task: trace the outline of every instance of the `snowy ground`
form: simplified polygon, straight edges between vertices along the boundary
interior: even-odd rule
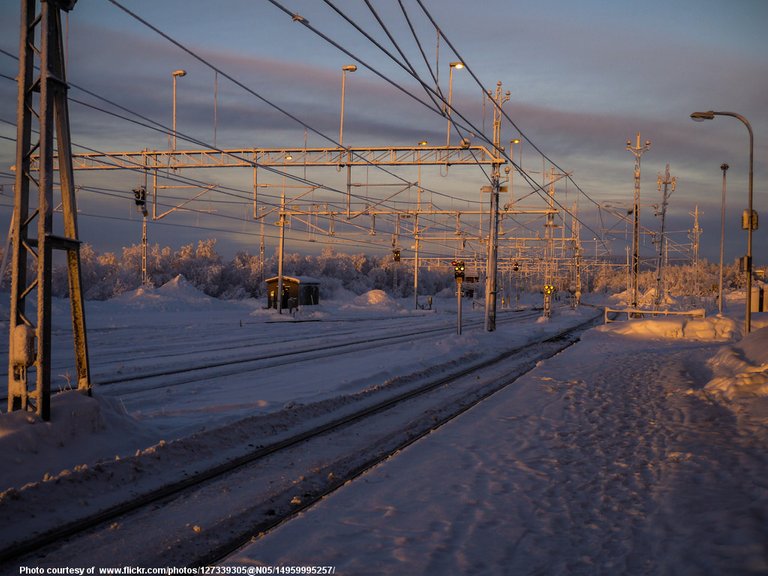
[[[701,389],[710,377],[706,359],[716,357],[722,345],[697,341],[670,341],[620,334],[623,328],[594,332],[581,343],[550,360],[506,390],[332,495],[319,505],[263,537],[226,561],[233,565],[333,565],[342,574],[742,574],[768,573],[768,431],[766,421],[750,417],[745,404],[735,412],[708,398]],[[764,379],[768,330],[751,337],[751,346],[761,347]],[[742,365],[743,373],[756,374],[755,367]]]
[[[592,331],[579,344],[541,365],[510,388],[336,492],[319,505],[265,536],[227,562],[246,564],[335,564],[338,574],[527,573],[735,574],[768,572],[768,327],[765,315],[753,315],[753,335],[741,340],[739,318],[641,320],[615,323]],[[91,399],[72,392],[55,396],[51,423],[18,413],[0,415],[0,454],[6,464],[0,476],[2,532],[14,524],[7,503],[27,491],[56,496],[55,484],[99,460],[112,461],[116,456],[147,460],[197,431],[214,438],[213,430],[253,414],[289,414],[295,407],[361,392],[458,359],[476,359],[580,316],[566,309],[547,323],[531,321],[500,325],[496,334],[468,328],[462,336],[447,334],[423,346],[406,344],[374,350],[342,363],[324,357],[299,366],[284,365],[262,373],[199,381],[192,386],[116,392],[97,387]],[[89,302],[87,308],[95,380],[197,359],[202,347],[224,343],[202,355],[225,358],[246,341],[263,348],[295,346],[309,339],[330,339],[342,332],[365,334],[402,329],[415,323],[453,322],[453,299],[435,299],[436,311],[416,311],[376,293],[303,311],[299,324],[249,303],[213,302],[179,280],[163,288],[102,303]],[[57,334],[66,340],[66,303],[57,303]],[[190,452],[179,451],[177,466],[189,465]],[[464,312],[468,323],[482,315],[468,307]],[[163,349],[188,354],[163,360]]]
[[[242,418],[280,413],[294,412],[301,407],[399,383],[414,373],[461,361],[474,361],[587,316],[569,312],[545,326],[530,317],[519,326],[506,326],[503,340],[482,332],[482,307],[465,303],[463,336],[455,335],[454,299],[435,299],[433,310],[413,310],[413,301],[396,302],[379,291],[302,309],[298,315],[278,315],[255,301],[225,302],[209,298],[178,278],[160,289],[131,292],[109,302],[87,302],[91,373],[96,384],[92,399],[73,392],[53,395],[51,422],[44,423],[25,413],[4,414],[0,420],[0,451],[13,466],[1,471],[0,490],[66,474],[75,467],[104,459],[122,458],[156,445],[227,425]],[[238,365],[202,371],[195,382],[173,385],[184,380],[172,375],[134,383],[99,386],[100,382],[213,361],[226,363],[253,354],[287,353],[307,345],[396,334],[418,327],[447,326],[442,336],[367,349],[358,354],[319,353],[309,361],[297,362],[289,355],[250,372]],[[71,387],[71,333],[68,329],[68,302],[55,302],[53,389],[66,393]],[[0,348],[7,349],[7,329],[0,331]],[[501,310],[500,319],[513,313]]]

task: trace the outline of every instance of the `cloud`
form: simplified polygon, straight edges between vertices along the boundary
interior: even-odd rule
[[[704,207],[705,239],[716,228],[708,219],[719,216],[719,164],[728,160],[734,202],[744,203],[746,180],[746,132],[737,120],[723,117],[699,126],[687,118],[696,109],[736,110],[749,118],[756,132],[756,183],[766,179],[768,116],[762,105],[768,86],[765,38],[757,23],[767,8],[759,2],[726,3],[708,2],[708,9],[690,13],[691,1],[671,4],[653,0],[641,6],[587,0],[516,6],[491,2],[482,13],[482,33],[477,32],[481,14],[467,2],[426,3],[473,70],[490,89],[500,77],[512,94],[504,109],[524,133],[594,199],[631,198],[633,161],[624,144],[638,132],[654,143],[643,159],[643,197],[656,202],[655,177],[669,163],[680,184],[669,212],[684,221],[697,201]],[[165,2],[150,9],[136,9],[254,91],[329,138],[307,133],[309,146],[332,146],[339,129],[341,66],[351,59],[272,8],[246,4],[226,13],[211,5],[191,4],[184,10]],[[180,132],[211,146],[214,139],[214,71],[113,8],[83,1],[70,21],[69,80],[171,128],[172,71],[181,67],[189,71],[177,84],[177,123]],[[438,144],[445,140],[445,119],[368,71],[359,63],[358,71],[348,76],[344,125],[345,143],[359,145],[409,144],[425,139]],[[302,146],[306,138],[303,125],[219,75],[216,115],[216,143],[220,148]],[[101,151],[168,147],[168,135],[74,104],[70,105],[74,140]],[[309,20],[422,99],[427,99],[421,87],[322,5],[311,3],[304,8]],[[476,127],[466,130],[492,132],[491,107],[483,107],[480,90],[465,70],[454,77],[454,103]],[[443,41],[437,54],[434,33],[416,9],[412,12],[431,65],[439,55],[441,89],[447,91],[447,62],[455,57]],[[426,78],[426,67],[398,10],[381,9],[381,15]],[[438,187],[474,197],[485,175],[454,171]],[[2,117],[15,118],[15,93],[11,81],[0,82]],[[539,172],[551,168],[527,141],[522,146],[524,168]],[[350,12],[391,49],[391,44],[363,6]],[[70,96],[125,114],[73,88]],[[502,123],[502,144],[519,135],[505,118]],[[1,26],[8,39],[15,35],[16,14]],[[12,146],[1,146],[0,162],[12,157]],[[756,204],[764,207],[764,194],[756,187]],[[0,70],[15,75],[13,62]],[[766,242],[765,231],[760,230],[756,239]],[[741,43],[733,40],[736,29],[741,32]],[[686,26],[677,25],[686,13]]]

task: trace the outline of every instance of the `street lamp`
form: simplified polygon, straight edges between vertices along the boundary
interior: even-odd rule
[[[745,268],[746,280],[746,303],[745,326],[745,335],[750,333],[751,329],[752,267],[752,232],[755,222],[753,209],[753,133],[751,125],[745,117],[737,113],[721,111],[707,111],[705,112],[695,112],[690,115],[691,119],[698,122],[706,120],[712,120],[716,115],[733,117],[738,119],[746,126],[749,136],[749,165],[748,188],[748,208],[745,223],[748,234],[747,245],[747,252]]]
[[[419,257],[420,240],[419,233],[419,225],[418,220],[421,209],[421,197],[422,193],[421,180],[421,152],[417,149],[417,211],[414,220],[414,246],[415,250],[414,255],[414,297],[415,309],[418,309],[418,292],[419,268],[420,264]],[[428,141],[423,140],[418,143],[418,147],[424,147],[428,145]]]
[[[720,168],[721,168],[723,177],[722,184],[721,211],[721,236],[720,243],[719,266],[719,285],[718,308],[718,314],[722,316],[724,306],[723,303],[724,249],[725,216],[726,194],[726,174],[729,167],[728,163],[723,163]]]
[[[510,158],[514,163],[514,145],[517,145],[521,143],[521,140],[517,138],[510,140]],[[518,164],[521,168],[522,164],[522,147],[520,147],[519,162]]]
[[[345,93],[345,81],[347,72],[354,72],[358,69],[356,65],[352,64],[353,65],[346,65],[342,67],[341,95],[340,125],[339,134],[339,142],[340,146],[343,145],[343,131],[344,115]]]
[[[172,150],[175,150],[177,142],[176,139],[176,85],[178,77],[182,77],[186,75],[186,71],[182,69],[172,71],[173,85],[173,98],[172,129],[173,135]]]
[[[447,105],[446,112],[448,120],[447,127],[447,132],[446,147],[450,146],[451,121],[450,117],[451,113],[452,93],[452,85],[453,73],[454,69],[460,69],[464,68],[464,63],[459,61],[449,63],[450,70],[449,71],[449,87]]]
[[[509,186],[510,204],[514,204],[513,170],[512,172],[509,166],[505,169],[508,170],[509,178]],[[521,140],[517,138],[510,140],[510,152],[509,157],[513,164],[514,162],[514,146],[520,144],[521,144]],[[520,162],[518,165],[521,169],[522,151],[522,145],[520,148]]]

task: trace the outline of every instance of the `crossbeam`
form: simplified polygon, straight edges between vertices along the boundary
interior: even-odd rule
[[[431,146],[320,148],[245,148],[222,150],[153,150],[72,154],[73,170],[160,169],[242,167],[266,166],[286,168],[291,167],[404,166],[502,165],[507,161],[503,157],[495,156],[486,147],[479,145],[465,146]],[[32,170],[37,169],[35,156]]]
[[[443,216],[486,215],[488,211],[476,210],[452,210],[430,209],[413,210],[372,208],[356,211],[352,211],[350,219],[360,216],[368,215],[372,216],[385,215],[391,215],[407,218],[413,216]],[[341,208],[333,209],[332,207],[322,208],[318,205],[300,205],[287,203],[288,208],[283,212],[287,215],[336,216],[344,212]],[[544,208],[546,209],[513,209],[505,211],[501,215],[538,215],[559,214],[556,209]]]

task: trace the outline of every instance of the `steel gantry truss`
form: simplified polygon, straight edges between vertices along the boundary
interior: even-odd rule
[[[482,145],[460,146],[343,147],[325,148],[244,148],[220,150],[214,149],[192,150],[147,150],[139,151],[77,154],[72,157],[74,170],[110,170],[143,168],[151,170],[173,168],[206,168],[267,166],[284,168],[291,167],[402,166],[429,165],[485,165],[502,164],[506,162],[503,158],[494,155]]]
[[[413,146],[308,148],[255,148],[184,150],[153,150],[85,153],[72,155],[73,170],[99,171],[110,170],[140,170],[153,173],[152,200],[152,216],[155,220],[191,201],[187,200],[161,215],[157,211],[158,190],[157,175],[162,170],[239,167],[253,169],[254,217],[257,217],[258,168],[286,169],[293,167],[332,167],[337,169],[346,168],[347,219],[370,213],[367,209],[354,214],[351,207],[352,186],[351,171],[353,167],[388,166],[459,166],[488,165],[497,167],[506,162],[504,158],[493,154],[483,145],[433,146],[418,145]]]
[[[549,223],[559,213],[550,198],[549,207],[541,209],[528,209],[510,205],[499,209],[498,194],[506,189],[500,185],[500,166],[507,161],[482,145],[430,146],[422,144],[413,146],[347,147],[319,148],[298,147],[179,150],[180,149],[85,153],[72,156],[74,170],[103,171],[130,169],[152,175],[151,193],[152,219],[158,220],[190,203],[216,186],[200,187],[201,191],[164,212],[158,212],[158,194],[166,187],[158,184],[158,175],[169,170],[240,167],[253,169],[253,217],[261,220],[270,213],[276,214],[282,244],[288,217],[304,218],[313,231],[335,235],[335,222],[345,217],[348,223],[361,216],[371,217],[370,233],[375,234],[376,216],[389,216],[413,218],[413,234],[416,241],[430,239],[417,224],[419,216],[443,216],[455,218],[456,228],[454,239],[487,241],[486,267],[487,291],[486,329],[491,332],[495,327],[496,274],[499,231],[498,227],[499,217],[519,215],[545,215]],[[383,207],[385,200],[373,201],[363,207],[353,209],[351,201],[353,184],[351,176],[353,167],[390,166],[472,166],[486,165],[491,167],[491,185],[480,190],[491,192],[491,204],[488,210],[440,210],[432,206],[408,210]],[[307,167],[346,168],[346,210],[324,203],[301,204],[283,196],[280,205],[266,212],[258,210],[258,188],[267,185],[258,183],[259,168],[281,172],[286,169]],[[461,216],[490,217],[488,238],[460,231]],[[325,231],[311,221],[319,217],[329,218],[329,229]],[[421,194],[421,183],[404,182],[401,192],[415,185]],[[495,98],[499,106],[506,100],[498,86]],[[501,121],[498,117],[495,123],[495,136]],[[556,179],[552,176],[551,189]]]
[[[545,215],[550,222],[559,211],[551,204],[545,209],[526,209],[508,205],[499,210],[498,194],[505,189],[500,185],[500,167],[507,160],[482,145],[430,146],[422,144],[414,146],[345,147],[319,148],[298,147],[178,150],[151,150],[112,152],[97,152],[72,155],[73,170],[102,171],[130,169],[152,175],[151,196],[152,218],[157,220],[195,200],[211,189],[201,186],[201,192],[164,212],[158,213],[158,193],[165,187],[158,184],[158,175],[169,170],[237,167],[253,169],[253,218],[262,220],[269,213],[277,214],[282,244],[287,217],[307,218],[307,225],[319,232],[324,231],[311,221],[320,216],[329,218],[328,234],[333,236],[335,219],[345,216],[348,223],[359,216],[371,217],[370,233],[375,235],[375,218],[382,216],[413,217],[415,241],[429,239],[417,225],[419,216],[452,216],[457,222],[455,239],[476,239],[488,242],[486,275],[490,282],[486,289],[486,330],[491,331],[495,328],[496,260],[499,232],[498,228],[499,216],[528,214]],[[352,209],[352,168],[357,167],[388,166],[472,166],[486,165],[491,167],[492,180],[490,185],[491,203],[489,210],[438,210],[432,206],[415,210],[386,208],[382,206],[386,200],[374,201],[359,209]],[[285,175],[284,169],[330,166],[338,171],[346,167],[346,212],[339,207],[314,203],[304,206],[297,203],[298,198],[286,201],[284,192],[279,206],[265,212],[258,209],[258,188],[265,185],[258,182],[259,168]],[[460,232],[460,217],[465,216],[480,216],[489,215],[489,239]],[[421,183],[403,182],[403,191],[415,185],[421,196]],[[505,100],[498,86],[496,98],[499,107]],[[312,189],[325,187],[311,184],[305,187]],[[500,122],[495,121],[496,132]]]
[[[72,10],[76,0],[43,0],[38,11],[37,0],[22,0],[19,59],[15,199],[12,223],[12,278],[9,325],[10,333],[8,381],[8,410],[33,410],[44,420],[50,419],[51,359],[51,294],[53,249],[66,251],[78,388],[90,392],[90,384],[84,310],[81,286],[80,259],[73,175],[60,10]],[[64,227],[64,236],[53,234],[53,201],[54,175],[57,170],[59,176]],[[28,371],[32,367],[35,373],[35,386],[30,389]],[[36,294],[36,315],[27,309],[28,302],[34,298]],[[33,124],[37,118],[39,140],[33,143]],[[36,207],[31,197],[34,188],[38,190]],[[28,279],[28,269],[34,265],[36,273]],[[54,136],[58,155],[54,164]],[[36,54],[40,63],[36,67]]]

